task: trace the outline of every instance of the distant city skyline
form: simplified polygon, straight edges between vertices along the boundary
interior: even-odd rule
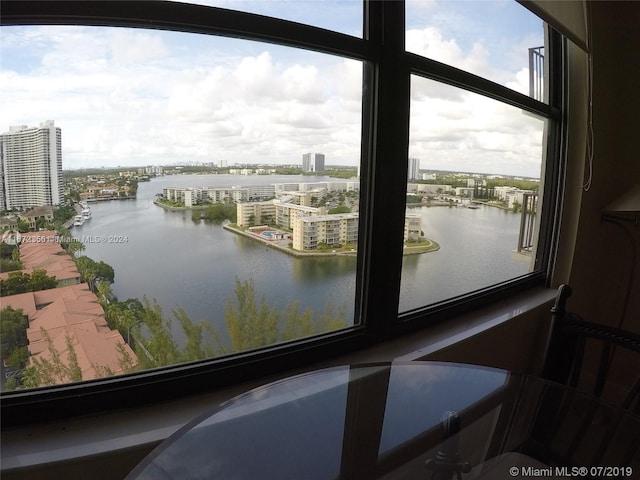
[[[65,169],[106,166],[167,165],[192,162],[299,165],[303,152],[323,151],[330,164],[357,167],[361,159],[362,63],[352,59],[264,43],[205,35],[156,30],[75,26],[2,26],[0,86],[3,92],[3,108],[0,112],[0,131],[14,125],[33,124],[51,117],[65,132],[62,150]],[[533,177],[541,175],[543,121],[487,98],[414,76],[412,80],[411,129],[408,157],[420,159],[423,168],[463,171],[468,170]],[[528,48],[544,44],[542,22],[515,1],[443,2],[407,1],[407,50],[488,78],[522,93],[528,93]],[[281,2],[210,1],[204,3],[277,16],[336,30],[358,37],[362,35],[362,3],[349,1],[293,2],[294,8],[280,10]]]

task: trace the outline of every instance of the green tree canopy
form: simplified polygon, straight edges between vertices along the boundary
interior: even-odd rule
[[[7,359],[13,354],[14,350],[20,347],[24,347],[28,342],[26,332],[28,325],[28,321],[22,309],[13,309],[10,305],[0,310],[0,341],[1,347],[0,358]]]
[[[34,270],[31,274],[23,272],[10,272],[7,280],[0,280],[0,296],[8,296],[23,293],[48,289],[56,287],[58,283],[55,277],[47,276],[45,270]]]
[[[334,214],[349,213],[351,212],[351,208],[345,205],[338,205],[337,207],[333,208],[328,211],[328,214]]]

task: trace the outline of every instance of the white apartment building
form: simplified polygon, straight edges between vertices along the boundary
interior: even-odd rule
[[[292,230],[294,229],[294,220],[299,217],[316,216],[325,215],[328,211],[324,208],[319,208],[293,204],[294,203],[280,203],[277,199],[274,203],[276,210],[276,224],[281,227]]]
[[[263,202],[241,202],[237,204],[237,225],[249,227],[249,226],[267,224],[273,223],[276,217],[276,207],[273,201],[265,201]]]
[[[433,184],[429,184],[407,183],[407,193],[418,194],[434,195],[444,193],[448,193],[452,191],[452,185]]]
[[[293,219],[293,248],[297,250],[304,251],[317,250],[319,243],[325,243],[329,246],[335,246],[347,244],[357,244],[358,232],[358,213],[341,214],[314,216],[299,216]]]
[[[294,203],[298,205],[307,206],[312,206],[314,202],[317,202],[326,195],[326,189],[319,188],[312,190],[306,191],[284,192],[278,195],[278,199],[283,203]]]
[[[474,188],[466,187],[456,187],[455,190],[455,195],[461,197],[472,198],[474,193]]]
[[[10,127],[9,131],[0,135],[0,209],[28,208],[46,205],[59,205],[63,200],[63,185],[61,139],[61,129],[55,126],[54,121],[50,120],[41,123],[39,127],[17,126]]]
[[[359,181],[339,181],[310,182],[300,183],[277,183],[273,184],[276,194],[279,194],[287,192],[302,192],[311,191],[319,189],[324,189],[328,191],[359,191]]]
[[[324,243],[329,246],[341,246],[347,244],[357,245],[358,235],[358,213],[347,213],[343,214],[308,216],[298,216],[293,219],[292,247],[296,250],[307,251],[317,250],[319,244]],[[420,214],[406,213],[405,221],[404,241],[422,239],[422,218]]]
[[[420,214],[410,213],[405,214],[404,238],[404,242],[411,241],[421,240],[422,228],[422,217]]]
[[[151,166],[146,166],[144,169],[144,173],[148,175],[163,175],[164,168],[161,166],[153,165],[149,165]]]
[[[266,185],[262,186],[253,186],[243,187],[239,186],[223,187],[167,187],[163,188],[163,197],[169,200],[183,203],[187,206],[205,202],[214,203],[221,203],[254,201],[258,201],[273,198],[275,195],[275,190],[273,185]]]
[[[165,199],[170,201],[184,204],[184,206],[191,206],[197,203],[197,191],[192,188],[183,188],[167,187],[163,189],[163,196]]]
[[[512,208],[515,203],[523,204],[523,196],[526,194],[531,194],[535,192],[528,190],[522,190],[514,187],[504,186],[499,186],[494,188],[494,195],[500,200],[504,201],[507,207]]]

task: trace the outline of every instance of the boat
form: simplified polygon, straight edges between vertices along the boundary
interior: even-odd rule
[[[76,226],[82,226],[84,222],[85,219],[84,219],[83,215],[77,215],[74,217],[74,221],[73,225]]]
[[[90,208],[88,207],[82,209],[82,216],[83,217],[85,221],[90,219],[92,215],[92,212]]]

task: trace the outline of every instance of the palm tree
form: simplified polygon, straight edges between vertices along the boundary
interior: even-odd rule
[[[80,252],[85,251],[86,247],[83,243],[77,240],[73,239],[68,242],[67,245],[66,249],[67,253],[73,257],[75,257],[76,252]]]
[[[113,299],[113,293],[109,282],[105,280],[98,280],[96,288],[96,293],[100,299],[101,303],[105,304],[109,304]]]
[[[97,269],[96,262],[89,258],[90,257],[82,256],[76,259],[76,266],[80,274],[84,281],[88,284],[90,289],[94,292],[96,291],[95,280],[97,276]]]

